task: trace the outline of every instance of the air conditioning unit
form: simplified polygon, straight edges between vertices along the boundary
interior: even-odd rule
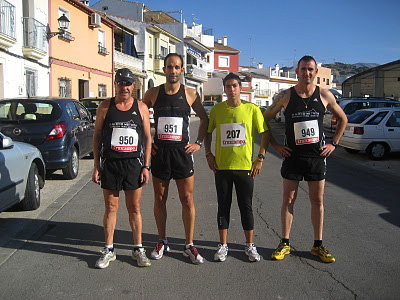
[[[91,15],[90,22],[90,26],[96,27],[100,27],[101,23],[101,17],[100,15],[96,13],[92,13]]]

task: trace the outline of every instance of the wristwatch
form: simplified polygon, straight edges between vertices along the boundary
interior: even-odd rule
[[[204,143],[199,140],[195,140],[197,141],[195,143],[199,145],[201,148],[203,144]]]
[[[333,141],[330,143],[336,148],[338,146],[337,142]]]
[[[265,159],[265,156],[262,154],[258,154],[258,156],[257,157],[261,159]]]
[[[144,168],[150,171],[151,167],[146,165],[142,166],[142,169],[144,169]]]

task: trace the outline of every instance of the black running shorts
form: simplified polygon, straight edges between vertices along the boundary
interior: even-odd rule
[[[326,178],[326,159],[317,157],[313,158],[307,157],[294,157],[290,156],[285,158],[282,163],[281,172],[282,177],[289,180],[302,181],[303,179],[306,181],[318,181],[322,180]]]
[[[141,187],[140,178],[142,164],[139,158],[113,159],[105,158],[107,159],[102,159],[101,186],[103,189],[112,190],[135,190]]]
[[[183,147],[160,147],[156,150],[155,148],[156,154],[152,155],[151,162],[151,171],[153,176],[162,180],[179,179],[184,179],[190,177],[194,174],[194,163],[192,155],[186,153]]]

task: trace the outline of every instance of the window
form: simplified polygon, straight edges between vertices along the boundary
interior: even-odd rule
[[[70,80],[66,78],[59,78],[59,96],[62,97],[71,97],[71,80]]]
[[[323,78],[323,82],[325,82],[325,78]]]
[[[393,113],[390,117],[386,124],[386,126],[391,127],[400,127],[400,112],[396,111],[398,112],[393,112]]]
[[[107,96],[107,92],[106,85],[102,84],[99,84],[98,87],[98,97],[105,97]]]
[[[79,112],[78,111],[76,107],[73,102],[68,102],[66,106],[66,109],[69,115],[72,120],[79,120],[80,118]]]
[[[228,56],[220,56],[218,60],[218,66],[221,67],[229,67],[230,65],[230,57]]]
[[[35,96],[37,95],[37,73],[35,70],[27,69],[25,70],[26,86],[26,93],[28,97]]]
[[[106,48],[106,44],[105,31],[104,31],[100,29],[98,31],[98,53],[103,55],[107,55],[108,53]]]
[[[320,77],[317,77],[317,84],[320,84]]]
[[[164,59],[168,54],[168,49],[165,47],[161,46],[161,59]]]
[[[326,83],[327,85],[331,84],[329,82],[331,81],[328,79],[327,78]]]
[[[387,112],[383,111],[385,112],[380,112],[370,119],[366,124],[367,125],[378,125],[387,114],[389,112],[385,111]]]

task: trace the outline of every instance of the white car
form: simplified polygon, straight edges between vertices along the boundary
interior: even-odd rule
[[[45,163],[39,150],[32,145],[21,142],[16,142],[1,133],[0,134],[0,212],[18,203],[18,208],[22,210],[32,210],[37,209],[40,205],[40,189],[43,188],[45,181]]]
[[[370,158],[376,160],[382,159],[388,152],[396,152],[400,151],[400,107],[387,107],[385,108],[374,108],[358,110],[353,114],[348,117],[348,123],[344,133],[339,143],[339,145],[344,147],[347,152],[352,153],[356,153],[360,151],[366,151]]]

